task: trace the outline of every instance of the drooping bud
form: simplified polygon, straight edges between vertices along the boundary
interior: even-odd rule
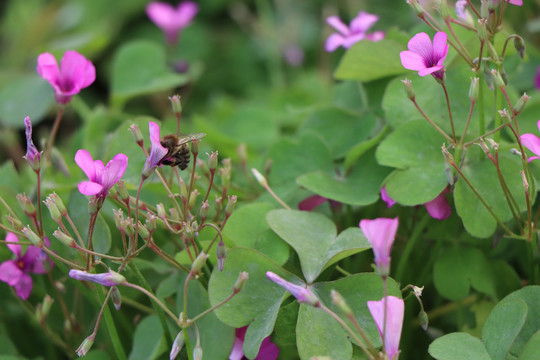
[[[216,250],[218,267],[219,271],[223,271],[226,255],[226,248],[225,244],[222,239],[218,244]]]
[[[111,297],[115,308],[118,312],[120,310],[122,302],[122,299],[121,294],[117,286],[113,286],[112,288],[111,286]]]
[[[194,275],[196,274],[201,270],[209,256],[203,251],[202,250],[192,264],[191,268],[190,273]]]
[[[471,83],[469,91],[469,98],[471,103],[475,103],[477,101],[479,93],[479,78],[477,77],[473,77],[475,78],[471,78]]]
[[[140,129],[138,125],[134,124],[132,124],[129,128],[129,130],[133,136],[134,139],[137,144],[142,148],[144,145],[144,138]]]
[[[298,302],[316,307],[319,307],[320,303],[319,299],[307,288],[294,284],[283,279],[273,272],[267,271],[266,274],[267,278],[274,282],[288,291],[296,298]]]
[[[70,236],[64,233],[61,229],[58,229],[53,232],[53,236],[63,244],[66,246],[73,248],[76,246],[75,240]]]
[[[82,357],[86,355],[93,345],[94,341],[94,336],[89,336],[84,340],[76,351],[77,355],[80,357]]]
[[[177,356],[181,350],[183,346],[185,341],[183,331],[180,331],[177,335],[172,346],[170,354],[170,360],[174,360]]]
[[[22,157],[27,161],[30,166],[35,172],[39,172],[40,168],[41,152],[38,151],[34,144],[32,140],[32,126],[30,118],[27,115],[24,120],[26,138],[27,142],[27,150],[26,155]]]
[[[525,92],[520,98],[514,107],[514,114],[517,115],[521,112],[526,104],[530,98]]]
[[[203,351],[201,346],[199,342],[198,341],[195,347],[194,346],[193,355],[193,360],[202,360],[203,358]]]
[[[228,197],[228,202],[225,209],[225,213],[228,218],[232,213],[233,212],[237,201],[237,196],[235,195],[233,195]]]
[[[353,315],[353,311],[352,310],[347,303],[343,296],[336,291],[332,289],[330,294],[332,301],[343,313],[345,315],[348,317]]]
[[[525,45],[524,41],[522,37],[517,35],[514,35],[513,44],[514,42],[514,47],[519,55],[521,59],[523,59],[525,54]]]
[[[74,279],[77,280],[94,282],[104,286],[110,286],[121,285],[126,283],[126,278],[114,271],[109,269],[108,273],[91,274],[81,270],[71,269],[69,272],[69,276]]]
[[[253,168],[251,170],[254,176],[260,185],[267,188],[268,184],[266,179],[257,169]]]
[[[62,218],[61,214],[54,201],[52,200],[50,196],[43,201],[50,213],[51,218],[58,224],[62,224]]]
[[[180,95],[174,95],[170,97],[167,98],[170,100],[172,108],[172,112],[175,114],[181,114],[182,110],[181,97]]]
[[[16,197],[18,202],[20,206],[23,211],[27,216],[32,217],[36,215],[36,210],[34,206],[30,200],[26,195],[27,194],[17,194]]]
[[[415,93],[412,87],[412,82],[411,80],[406,78],[406,79],[401,80],[401,81],[403,84],[406,95],[409,99],[414,101],[415,99]]]
[[[41,247],[43,246],[43,242],[41,238],[32,230],[31,230],[29,226],[25,226],[21,231],[25,236],[34,246]]]
[[[422,310],[419,314],[419,323],[423,330],[427,330],[429,321],[428,316],[426,312]]]
[[[238,277],[234,285],[233,290],[233,291],[235,294],[241,291],[247,281],[249,277],[249,275],[247,272],[243,271],[244,272],[240,272]]]
[[[119,180],[116,187],[117,189],[119,198],[127,204],[128,202],[129,204],[130,197],[129,193],[127,189],[123,180]]]

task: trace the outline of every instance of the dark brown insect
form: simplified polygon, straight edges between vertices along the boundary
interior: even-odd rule
[[[182,171],[188,167],[190,160],[190,149],[187,143],[200,139],[207,135],[204,133],[196,133],[183,136],[178,136],[175,134],[169,134],[164,136],[159,140],[162,146],[168,149],[168,152],[160,163],[173,167],[178,166]]]

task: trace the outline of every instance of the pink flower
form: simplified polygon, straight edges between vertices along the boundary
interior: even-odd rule
[[[425,204],[426,209],[430,216],[438,220],[443,220],[451,216],[451,210],[450,206],[447,201],[445,194],[449,191],[446,187],[437,197],[430,201]]]
[[[104,286],[112,286],[121,285],[126,283],[126,279],[121,275],[111,270],[106,273],[93,274],[78,270],[72,269],[69,272],[69,276],[74,279],[77,280],[94,282]]]
[[[243,346],[245,335],[247,330],[247,326],[241,328],[237,328],[235,332],[235,340],[231,352],[229,356],[229,360],[247,360],[243,352]],[[279,348],[275,344],[271,342],[270,337],[266,337],[262,342],[258,353],[254,360],[276,360],[279,354]]]
[[[386,203],[388,208],[391,208],[395,203],[396,205],[396,201],[391,198],[388,194],[384,185],[381,189],[381,199]]]
[[[331,16],[326,19],[327,24],[333,27],[337,32],[328,37],[325,44],[325,50],[329,52],[335,51],[340,46],[347,49],[360,40],[367,39],[375,42],[383,39],[386,34],[382,31],[378,31],[368,34],[367,32],[378,20],[378,16],[360,10],[357,17],[352,20],[349,27],[342,22],[338,16]]]
[[[537,90],[540,90],[540,67],[538,67],[537,70],[537,72],[534,79],[534,85]]]
[[[196,3],[189,1],[185,1],[178,4],[176,8],[167,3],[154,1],[148,4],[146,8],[146,12],[148,16],[164,33],[169,44],[173,44],[177,41],[180,31],[187,27],[198,11],[198,6]]]
[[[75,161],[88,177],[89,181],[84,181],[78,184],[79,191],[85,195],[105,198],[113,185],[121,179],[127,167],[128,161],[128,157],[125,155],[120,153],[114,156],[105,167],[101,160],[93,160],[89,152],[83,149],[77,151],[75,157]]]
[[[25,129],[27,144],[27,151],[25,156],[23,157],[35,171],[39,171],[40,167],[41,152],[38,151],[32,140],[32,126],[30,118],[27,116],[24,120]]]
[[[531,161],[536,159],[540,159],[540,137],[539,139],[536,135],[529,133],[527,133],[520,136],[520,139],[523,145],[526,147],[536,155],[528,158],[528,162],[532,162]],[[540,119],[537,123],[537,125],[540,131]]]
[[[66,104],[70,101],[72,96],[78,94],[82,88],[86,88],[95,81],[95,68],[91,61],[87,60],[84,56],[73,50],[70,50],[65,52],[61,61],[60,70],[54,56],[49,53],[40,54],[37,60],[37,73],[51,84],[55,92],[56,101],[61,104]]]
[[[0,280],[15,288],[16,295],[25,300],[29,298],[33,285],[32,279],[30,273],[42,274],[46,273],[46,266],[52,267],[53,263],[46,254],[44,254],[40,248],[35,246],[28,246],[23,256],[21,245],[15,244],[7,244],[7,246],[16,257],[14,260],[8,260],[0,264]],[[5,240],[9,242],[17,242],[19,241],[16,235],[12,233],[8,233]],[[45,237],[45,244],[49,247],[50,241]]]
[[[375,256],[375,262],[381,276],[386,276],[389,274],[390,266],[390,256],[391,250],[395,237],[399,223],[399,219],[397,218],[392,219],[388,218],[377,218],[372,220],[366,219],[360,221],[359,225],[368,241],[370,242]]]
[[[163,159],[168,153],[168,149],[161,145],[160,138],[160,128],[155,122],[149,121],[149,130],[151,145],[150,155],[148,157],[145,162],[143,170],[143,176],[149,177],[156,166],[160,166]]]
[[[505,0],[507,1],[511,4],[519,6],[522,6],[523,4],[523,0]]]
[[[397,359],[399,354],[399,346],[404,314],[404,302],[402,299],[392,296],[388,296],[378,301],[368,301],[367,305],[378,329],[381,339],[383,338],[383,329],[385,329],[384,350],[389,360]],[[385,298],[386,300],[386,326],[383,325],[384,321],[384,316]]]
[[[268,270],[266,273],[267,278],[280,286],[284,288],[288,291],[296,298],[299,303],[303,303],[314,306],[319,306],[319,300],[310,290],[306,288],[292,283],[287,281],[280,277],[276,274]]]
[[[443,63],[447,57],[449,46],[447,43],[447,34],[443,32],[437,32],[434,37],[432,43],[428,35],[422,32],[415,35],[408,43],[408,51],[404,51],[400,52],[401,64],[407,69],[418,71],[419,76],[424,76],[430,74],[438,79],[442,80],[444,76],[444,68]]]

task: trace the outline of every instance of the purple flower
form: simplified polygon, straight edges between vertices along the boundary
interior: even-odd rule
[[[154,1],[148,4],[146,8],[146,12],[148,16],[164,33],[169,44],[173,44],[177,41],[180,31],[187,27],[198,11],[198,6],[196,3],[189,1],[185,1],[178,4],[176,8],[167,3]]]
[[[540,67],[538,67],[537,70],[537,72],[534,79],[534,85],[537,90],[540,90]]]
[[[51,84],[55,92],[56,101],[61,104],[66,104],[70,101],[72,96],[78,94],[82,88],[86,88],[95,81],[95,68],[91,61],[85,58],[84,56],[73,50],[65,51],[59,68],[55,57],[49,53],[40,54],[37,60],[37,73]]]
[[[241,328],[237,328],[235,332],[235,340],[231,352],[229,356],[229,360],[247,360],[243,352],[243,346],[245,335],[247,330],[247,326]],[[257,355],[254,360],[276,360],[279,354],[279,348],[275,344],[271,342],[270,337],[266,337],[262,342]]]
[[[112,286],[121,285],[126,283],[126,279],[118,273],[111,270],[107,273],[93,274],[78,270],[72,269],[68,272],[70,277],[77,280],[94,282],[100,284],[104,286]]]
[[[93,160],[89,152],[83,149],[77,151],[75,157],[75,161],[88,177],[89,181],[84,181],[78,184],[79,191],[85,195],[105,198],[113,185],[121,179],[127,167],[128,161],[128,157],[125,155],[120,153],[114,156],[105,167],[101,160]]]
[[[151,145],[150,155],[148,157],[145,162],[143,170],[143,176],[149,177],[156,166],[160,166],[163,159],[168,153],[168,149],[162,146],[160,140],[160,128],[155,122],[149,121],[149,130]]]
[[[540,159],[540,139],[539,137],[535,135],[530,133],[527,133],[520,136],[520,139],[523,145],[526,147],[536,155],[528,158],[528,162],[532,162],[531,161],[536,159]],[[537,123],[537,125],[540,131],[540,119]]]
[[[447,201],[445,194],[448,193],[448,188],[445,188],[439,195],[432,200],[426,203],[425,204],[426,209],[430,216],[438,220],[443,220],[451,216],[451,208]]]
[[[38,151],[32,140],[32,126],[30,118],[27,115],[24,120],[25,129],[27,144],[27,151],[25,156],[23,157],[35,171],[39,171],[40,167],[41,152]]]
[[[384,185],[381,189],[381,199],[386,203],[388,208],[391,208],[395,203],[396,205],[396,201],[391,198],[388,194]]]
[[[523,4],[523,0],[505,0],[507,1],[511,4],[519,6],[522,6]]]
[[[284,288],[288,291],[296,298],[299,303],[303,303],[317,307],[319,304],[319,300],[310,290],[306,288],[292,283],[287,281],[280,277],[276,274],[268,270],[266,273],[267,278]]]
[[[385,329],[384,350],[389,360],[397,359],[399,354],[399,346],[404,314],[404,302],[402,299],[392,296],[388,296],[378,301],[368,301],[367,305],[378,329],[381,339],[383,338],[383,329]],[[385,300],[386,298],[386,326],[383,325]]]
[[[328,37],[325,44],[325,51],[330,52],[334,51],[341,46],[346,49],[347,49],[360,40],[367,39],[375,42],[383,39],[386,34],[382,31],[378,31],[368,34],[367,32],[378,20],[378,16],[360,10],[357,17],[352,20],[349,27],[343,23],[338,16],[331,16],[326,19],[327,24],[333,27],[337,32]]]
[[[419,76],[424,76],[430,74],[438,79],[442,80],[444,76],[444,66],[443,64],[447,56],[449,47],[447,43],[447,34],[443,32],[437,32],[434,37],[432,43],[428,35],[422,32],[415,35],[408,43],[408,51],[404,51],[400,52],[401,64],[407,69],[418,71]]]
[[[42,274],[46,273],[46,265],[51,268],[54,264],[49,258],[39,247],[33,246],[28,246],[23,256],[21,245],[15,244],[7,244],[7,246],[16,257],[14,260],[8,260],[0,264],[0,280],[15,288],[16,295],[24,300],[28,299],[32,289],[33,283],[30,273]],[[17,242],[19,241],[16,235],[10,232],[6,236],[6,241],[11,242]],[[51,243],[45,237],[45,243],[47,246]]]
[[[466,0],[457,0],[455,4],[455,11],[457,18],[467,24],[473,25],[474,22],[471,14],[467,9],[467,5],[468,5]]]
[[[399,223],[399,219],[397,218],[392,219],[388,218],[377,218],[372,220],[366,219],[360,221],[359,225],[368,241],[370,242],[375,256],[375,262],[381,276],[386,276],[389,274],[390,266],[390,256],[391,250],[395,237]]]

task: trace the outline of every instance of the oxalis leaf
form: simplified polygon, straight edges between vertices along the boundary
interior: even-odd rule
[[[297,252],[305,279],[309,285],[317,278],[324,268],[344,257],[370,248],[369,244],[359,229],[354,228],[346,230],[337,237],[337,231],[333,222],[323,214],[292,210],[271,210],[266,217],[271,228]]]

